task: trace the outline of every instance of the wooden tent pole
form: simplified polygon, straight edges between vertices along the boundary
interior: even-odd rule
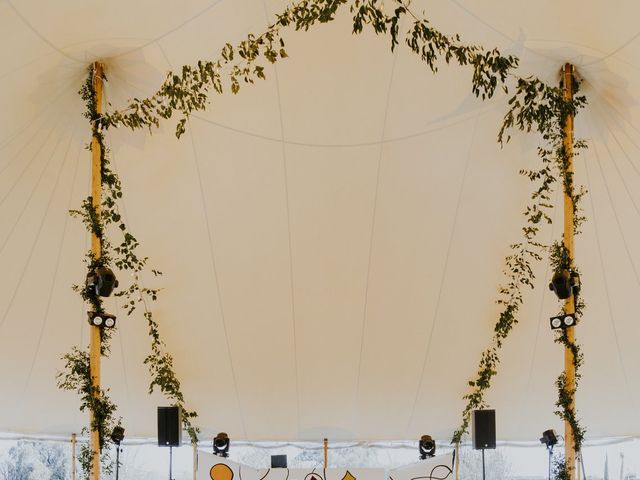
[[[564,245],[571,260],[571,267],[573,270],[574,248],[574,212],[572,199],[565,185],[564,198]],[[573,431],[569,422],[565,421],[565,458],[567,471],[571,480],[575,480],[576,476],[575,462],[576,458]],[[568,175],[573,175],[573,167],[574,119],[572,115],[567,115],[564,126],[564,146],[568,161],[567,170]],[[567,391],[575,391],[575,371],[573,351],[565,346],[564,362],[565,366],[566,386]],[[563,89],[564,99],[570,102],[573,98],[573,65],[567,62],[564,67],[563,78]],[[565,313],[575,313],[575,298],[572,294],[565,302]],[[575,339],[575,326],[570,326],[566,331],[569,342],[573,343]],[[575,397],[569,407],[571,411],[575,411]]]
[[[92,138],[91,150],[92,156],[92,182],[91,187],[93,207],[97,215],[100,215],[101,207],[101,150],[100,143],[95,133]],[[100,383],[101,351],[101,336],[99,326],[90,325],[90,368],[91,380],[95,395],[99,395]],[[99,433],[97,426],[94,421],[93,414],[90,412],[90,426],[91,472],[90,476],[91,480],[100,480],[100,456]],[[95,109],[97,113],[102,113],[103,75],[103,65],[99,62],[94,62],[93,86],[95,93]],[[99,259],[101,255],[101,248],[100,239],[93,233],[91,247],[94,258]]]
[[[197,444],[196,442],[192,442],[193,454],[193,480],[196,480],[197,474],[198,457],[197,450]]]
[[[71,469],[71,478],[72,480],[76,480],[76,444],[77,440],[76,435],[74,432],[71,437],[72,456]]]
[[[323,441],[324,461],[324,469],[326,469],[328,465],[328,439],[326,438],[325,437]]]

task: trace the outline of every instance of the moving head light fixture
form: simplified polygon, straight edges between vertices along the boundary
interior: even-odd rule
[[[434,441],[431,436],[427,435],[422,435],[419,441],[419,449],[420,459],[423,460],[435,456],[436,449],[436,445]]]
[[[558,443],[558,440],[556,432],[552,429],[551,429],[544,431],[540,440],[541,443],[547,446],[547,448],[551,448]]]
[[[213,442],[213,451],[215,455],[227,458],[229,454],[230,440],[228,436],[225,432],[220,432],[214,437]]]
[[[568,272],[570,271],[562,269],[555,272],[549,285],[549,289],[555,293],[559,299],[563,300],[567,299],[573,295],[578,295],[581,286],[580,277],[578,273],[574,271]]]
[[[117,288],[119,283],[111,269],[107,267],[101,266],[89,272],[86,279],[86,289],[88,293],[103,297],[109,297],[115,288]]]

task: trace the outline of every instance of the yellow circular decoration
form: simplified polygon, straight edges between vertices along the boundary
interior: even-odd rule
[[[225,464],[219,463],[210,468],[210,478],[213,480],[232,480],[234,475],[233,472],[229,466]]]

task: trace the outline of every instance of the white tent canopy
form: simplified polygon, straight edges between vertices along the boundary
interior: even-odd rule
[[[404,45],[391,55],[388,40],[369,33],[353,37],[346,7],[335,22],[301,33],[285,32],[289,58],[266,70],[267,80],[213,100],[209,111],[192,116],[187,133],[179,142],[170,123],[152,134],[110,129],[107,139],[126,192],[122,208],[131,229],[163,278],[145,278],[146,286],[164,288],[155,311],[190,407],[197,410],[205,436],[223,429],[234,439],[269,440],[374,440],[415,438],[424,433],[448,439],[459,424],[466,384],[475,374],[480,354],[488,345],[499,308],[495,301],[508,244],[518,241],[531,185],[517,171],[536,164],[537,136],[518,134],[501,150],[495,140],[507,102],[502,92],[483,104],[470,93],[471,70],[443,65],[435,76]],[[217,55],[222,45],[263,29],[287,4],[279,0],[110,1],[80,0],[0,0],[0,431],[68,434],[88,423],[74,394],[57,390],[55,376],[72,344],[87,345],[86,308],[70,287],[84,279],[83,253],[90,247],[87,231],[66,213],[89,194],[90,161],[84,146],[90,134],[78,91],[90,62],[101,58],[106,64],[106,98],[117,109],[129,98],[151,94],[170,69]],[[555,82],[564,61],[574,62],[590,104],[576,119],[577,134],[590,145],[576,162],[576,178],[590,190],[583,206],[588,220],[575,244],[587,309],[577,333],[586,357],[576,404],[590,437],[640,434],[640,391],[637,307],[640,279],[640,55],[637,2],[484,2],[438,0],[414,3],[441,30],[521,57],[519,72]],[[527,294],[520,321],[502,350],[500,371],[486,399],[497,411],[498,437],[505,440],[535,440],[543,429],[562,427],[554,415],[555,381],[563,366],[563,347],[554,343],[547,319],[558,311],[555,298],[547,289],[549,270],[546,260],[537,270],[537,289]],[[128,317],[113,298],[105,305],[119,317],[111,358],[103,363],[103,380],[119,407],[129,437],[155,435],[155,406],[166,403],[160,395],[147,396],[148,374],[142,362],[150,347],[142,315]],[[561,237],[562,211],[556,208],[554,225],[540,234],[544,242]]]

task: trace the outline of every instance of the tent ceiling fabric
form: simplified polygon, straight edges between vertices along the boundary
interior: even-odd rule
[[[223,429],[234,439],[267,440],[374,440],[415,438],[424,433],[448,439],[459,423],[467,380],[474,375],[481,352],[488,344],[499,307],[494,303],[508,244],[518,241],[530,185],[517,171],[536,164],[536,137],[517,134],[504,150],[495,138],[507,104],[503,94],[483,104],[470,94],[470,70],[444,66],[435,77],[404,47],[390,54],[387,40],[367,33],[352,38],[347,11],[334,22],[303,33],[285,32],[290,57],[267,69],[268,80],[240,90],[240,95],[215,97],[209,111],[192,116],[187,134],[178,142],[169,123],[153,133],[110,130],[107,138],[125,190],[124,214],[155,266],[166,273],[160,280],[145,278],[147,285],[164,288],[155,312],[190,406],[198,411],[205,436]],[[88,344],[85,309],[70,287],[83,279],[88,233],[66,213],[89,193],[89,156],[83,146],[90,136],[77,92],[91,60],[105,59],[108,80],[106,98],[116,108],[132,97],[150,94],[168,70],[216,54],[225,41],[239,41],[247,32],[258,32],[287,4],[279,0],[144,1],[130,2],[0,0],[0,251],[0,430],[57,434],[77,433],[87,421],[75,395],[55,389],[61,356],[74,344]],[[520,72],[555,81],[564,61],[575,62],[590,104],[577,120],[577,132],[591,147],[576,160],[577,179],[590,189],[584,206],[588,221],[575,245],[588,307],[578,333],[586,358],[578,401],[579,413],[591,437],[640,434],[639,326],[636,301],[640,284],[640,53],[637,2],[482,2],[437,0],[417,3],[440,29],[521,57]],[[500,439],[535,440],[543,429],[561,426],[554,414],[555,378],[562,368],[562,348],[554,343],[547,320],[558,308],[547,287],[547,263],[537,269],[538,288],[528,293],[519,323],[503,348],[501,369],[487,398],[497,412]],[[104,385],[110,388],[129,436],[155,436],[155,406],[166,403],[159,395],[147,396],[148,375],[142,363],[149,344],[142,316],[127,317],[113,298],[106,305],[119,319],[111,357],[103,363]],[[557,208],[555,224],[540,234],[546,242],[561,235],[561,210]]]

